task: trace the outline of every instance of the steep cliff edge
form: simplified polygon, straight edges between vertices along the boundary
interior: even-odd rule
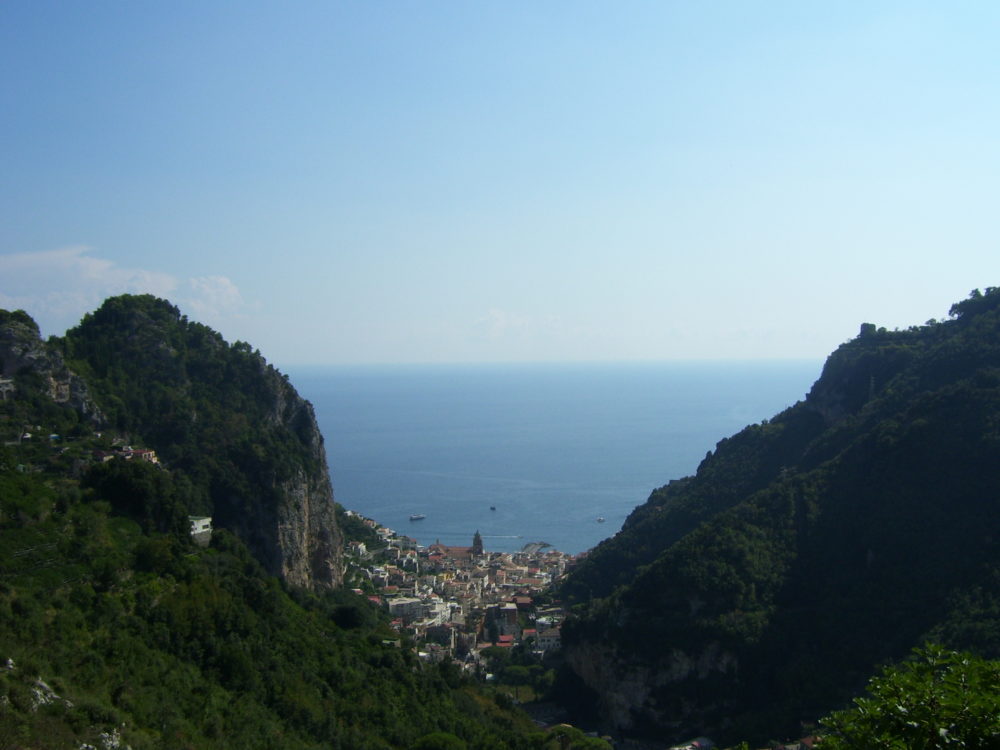
[[[319,431],[311,404],[301,398],[289,382],[261,359],[256,362],[259,376],[263,384],[257,398],[264,398],[267,407],[260,415],[256,431],[275,433],[279,438],[255,443],[248,454],[245,447],[235,446],[236,453],[228,463],[251,480],[235,488],[232,482],[213,482],[212,515],[216,526],[229,529],[248,542],[267,570],[295,585],[310,588],[335,588],[342,583],[342,539],[335,516],[334,493],[328,470],[323,437]],[[269,449],[263,447],[266,441],[275,446]]]
[[[259,506],[257,514],[246,514],[247,492],[228,492],[216,499],[212,510],[219,525],[230,528],[243,538],[257,540],[252,549],[259,550],[266,569],[279,574],[290,583],[309,588],[332,588],[341,585],[343,572],[342,555],[343,540],[335,517],[334,493],[327,466],[324,441],[317,424],[312,406],[300,396],[286,379],[259,359],[259,375],[265,383],[270,406],[263,414],[264,429],[280,432],[291,432],[298,443],[296,450],[300,458],[297,466],[267,467],[267,454],[254,453],[254,463],[260,461],[265,465],[244,468],[261,483],[257,491],[268,491],[272,503]]]
[[[800,723],[846,703],[880,664],[903,657],[926,637],[993,657],[1000,652],[1000,597],[996,593],[1000,566],[1000,352],[1000,290],[990,289],[952,307],[952,320],[895,332],[864,325],[858,337],[835,350],[806,399],[780,414],[720,442],[694,475],[662,487],[631,515],[620,533],[596,548],[571,575],[562,590],[578,611],[562,628],[566,660],[575,677],[592,689],[593,708],[609,726],[678,737],[709,730],[717,737],[755,737],[757,731],[797,731]]]
[[[323,443],[311,405],[300,397],[289,381],[243,341],[230,345],[212,329],[188,320],[171,303],[146,295],[111,298],[54,344],[57,353],[85,378],[111,426],[156,451],[166,467],[183,473],[191,483],[192,513],[212,515],[214,527],[229,529],[242,538],[268,571],[302,588],[332,588],[340,585],[342,576],[341,541]]]

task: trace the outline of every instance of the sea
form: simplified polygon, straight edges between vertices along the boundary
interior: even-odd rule
[[[780,361],[713,361],[601,364],[513,364],[301,367],[288,370],[298,392],[312,403],[324,438],[336,502],[424,544],[471,545],[474,532],[480,531],[486,551],[510,552],[537,541],[572,555],[584,552],[618,531],[628,514],[658,487],[692,473],[719,441],[802,400],[822,370],[820,361],[784,360]]]

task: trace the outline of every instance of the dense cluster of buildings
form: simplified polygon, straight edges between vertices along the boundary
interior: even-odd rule
[[[560,606],[549,603],[545,592],[566,570],[574,558],[542,543],[530,544],[517,553],[486,552],[477,531],[470,546],[448,546],[439,542],[420,548],[414,540],[379,525],[371,519],[361,519],[379,535],[378,549],[371,550],[361,541],[348,542],[348,577],[357,591],[388,611],[396,629],[417,641],[422,656],[430,661],[449,657],[470,665],[477,663],[481,652],[490,647],[511,648],[519,644],[534,651],[545,652],[560,647],[559,627],[564,615]]]

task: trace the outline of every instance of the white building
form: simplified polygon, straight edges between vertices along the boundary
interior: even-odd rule
[[[561,648],[561,636],[559,628],[550,628],[539,633],[537,643],[539,648],[544,651]]]
[[[424,602],[418,598],[410,597],[397,597],[388,601],[390,615],[394,617],[399,617],[405,620],[413,620],[422,618],[424,616],[425,608]]]
[[[190,534],[197,544],[203,546],[207,546],[211,539],[213,530],[211,517],[203,517],[189,516],[189,520],[191,524]]]
[[[193,536],[198,534],[212,531],[212,517],[203,517],[189,516],[189,520],[191,524],[191,533]]]

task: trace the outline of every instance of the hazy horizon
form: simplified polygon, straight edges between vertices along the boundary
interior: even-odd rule
[[[332,370],[379,371],[412,368],[430,370],[434,369],[465,368],[471,369],[482,368],[496,369],[533,367],[544,368],[609,368],[628,367],[687,366],[731,364],[745,366],[785,364],[815,364],[821,367],[826,358],[794,357],[773,357],[769,358],[690,358],[686,359],[574,360],[428,361],[362,362],[334,363],[317,363],[301,362],[287,365],[289,373],[308,373]],[[266,352],[260,352],[263,356],[267,357]]]

